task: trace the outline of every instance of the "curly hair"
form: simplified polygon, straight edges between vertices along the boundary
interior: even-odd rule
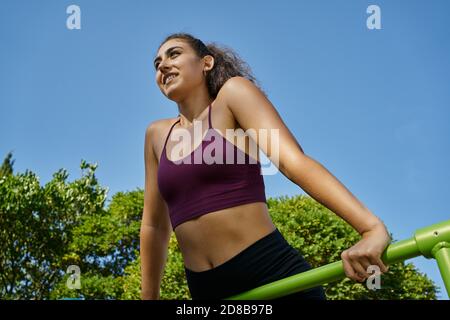
[[[199,39],[188,33],[172,33],[163,40],[158,49],[167,41],[173,39],[181,39],[190,45],[199,58],[202,58],[207,55],[210,55],[214,57],[214,65],[212,69],[206,73],[206,82],[209,95],[215,100],[220,89],[227,80],[235,76],[240,76],[249,80],[267,97],[266,93],[261,88],[260,84],[253,75],[251,69],[247,63],[241,59],[237,53],[232,49],[226,46],[220,45],[214,42],[209,43],[206,45]]]

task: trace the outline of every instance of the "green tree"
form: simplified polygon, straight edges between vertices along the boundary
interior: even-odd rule
[[[11,161],[12,156],[12,152],[9,152],[3,162],[0,168],[0,177],[12,174],[13,173],[13,169],[14,161],[15,160]]]
[[[69,246],[73,241],[73,230],[83,221],[82,217],[92,216],[101,212],[106,198],[106,190],[99,186],[94,174],[96,166],[82,161],[81,166],[83,177],[70,183],[65,182],[69,175],[62,169],[53,174],[53,179],[44,186],[40,187],[39,178],[29,170],[23,173],[1,175],[0,180],[0,299],[44,299],[49,297],[51,291],[64,275],[67,266],[63,257],[70,255]]]
[[[142,216],[143,200],[143,191],[140,189],[126,193],[118,192],[112,197],[111,202],[106,210],[100,211],[95,215],[83,217],[82,222],[73,231],[73,239],[69,246],[69,252],[64,258],[66,265],[78,265],[81,270],[81,290],[70,290],[66,285],[68,274],[64,277],[52,292],[51,297],[56,299],[63,297],[82,297],[86,299],[112,299],[131,298],[140,291],[140,282],[135,282],[139,268],[139,240],[140,220]]]

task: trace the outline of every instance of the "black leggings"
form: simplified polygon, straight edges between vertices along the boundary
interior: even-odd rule
[[[277,228],[274,231],[260,239],[224,263],[205,271],[196,272],[184,267],[188,285],[193,300],[200,300],[223,299],[280,279],[306,271],[312,268],[300,253],[288,243]],[[312,288],[275,299],[276,300],[326,300],[325,294],[322,286]]]

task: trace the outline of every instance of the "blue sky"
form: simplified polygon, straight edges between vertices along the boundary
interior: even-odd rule
[[[109,187],[109,198],[118,191],[131,191],[144,185],[143,143],[146,126],[156,119],[177,116],[177,105],[162,95],[155,83],[152,61],[162,38],[174,32],[189,32],[207,42],[215,42],[231,47],[247,62],[286,124],[308,155],[321,163],[373,212],[383,220],[396,240],[410,237],[418,228],[449,219],[450,207],[446,202],[450,193],[450,89],[450,49],[448,17],[449,1],[343,1],[228,1],[219,3],[211,1],[32,1],[2,0],[0,11],[0,150],[2,157],[13,150],[16,173],[31,169],[40,177],[41,184],[45,184],[59,168],[68,169],[70,181],[79,178],[81,159],[98,163],[97,175],[102,185]],[[267,197],[304,194],[303,190],[278,173],[265,178]],[[441,297],[446,298],[445,288],[434,260],[416,258],[410,260],[441,287]],[[76,3],[81,9],[81,30],[68,30],[66,7]],[[373,3],[381,8],[381,30],[368,30],[366,9]]]

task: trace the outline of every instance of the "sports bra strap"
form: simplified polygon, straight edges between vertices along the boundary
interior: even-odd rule
[[[209,106],[208,119],[209,117],[209,128],[211,129],[212,128],[211,119],[211,103]]]
[[[166,147],[167,142],[171,132],[175,125],[176,124],[181,120],[179,118],[171,127],[166,137],[165,144],[164,142],[164,147],[163,149],[167,148]]]
[[[165,148],[169,137],[171,133],[173,128],[181,119],[182,118],[180,118],[172,125],[167,135],[165,140],[164,147]],[[207,107],[209,108],[208,112],[209,128],[212,128],[211,117],[211,104]],[[179,117],[181,116],[177,116]]]

